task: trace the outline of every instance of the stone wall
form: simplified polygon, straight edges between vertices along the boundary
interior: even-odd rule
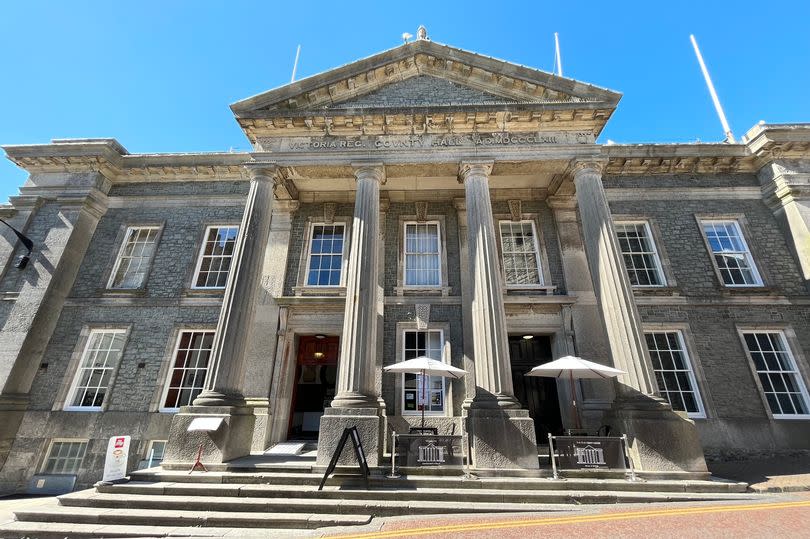
[[[793,355],[806,379],[810,369],[804,355],[810,348],[810,302],[796,263],[788,248],[784,235],[771,211],[760,199],[732,199],[716,195],[722,191],[710,190],[700,201],[687,199],[615,201],[610,202],[612,214],[647,218],[659,233],[656,238],[658,251],[669,263],[673,283],[666,290],[634,291],[643,323],[650,329],[683,328],[707,416],[696,420],[704,447],[711,452],[810,448],[810,424],[806,421],[771,419],[755,380],[753,370],[738,332],[740,328],[784,329],[795,333]],[[739,218],[747,242],[764,282],[764,287],[734,289],[723,286],[717,276],[695,215]],[[616,187],[694,187],[699,180],[700,186],[729,187],[754,185],[756,179],[746,174],[712,177],[701,177],[607,178],[606,185]]]

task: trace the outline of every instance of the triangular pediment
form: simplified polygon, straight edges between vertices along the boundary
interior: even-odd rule
[[[232,104],[231,109],[250,139],[282,135],[282,131],[303,133],[320,130],[327,134],[357,132],[361,134],[386,133],[399,129],[395,125],[412,126],[418,124],[435,125],[438,119],[454,129],[462,129],[461,122],[473,130],[491,125],[506,130],[516,118],[525,123],[520,128],[534,129],[541,123],[550,127],[577,129],[599,133],[621,97],[618,93],[575,80],[425,40],[418,40],[352,63],[291,83]],[[568,122],[551,126],[550,122]]]
[[[468,87],[452,81],[429,75],[418,75],[401,81],[397,81],[372,92],[335,103],[323,106],[327,109],[373,109],[458,106],[510,104],[517,103],[516,99]]]

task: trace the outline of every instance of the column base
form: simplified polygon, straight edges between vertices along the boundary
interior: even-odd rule
[[[669,471],[686,472],[709,476],[697,429],[693,421],[684,414],[673,411],[666,401],[658,397],[639,395],[634,397],[616,399],[610,409],[605,413],[604,422],[612,427],[611,436],[627,435],[630,455],[637,470],[646,471]]]
[[[195,461],[200,445],[202,445],[202,454],[201,459],[203,463],[221,463],[250,454],[255,421],[252,408],[227,406],[218,407],[200,406],[185,406],[172,418],[164,462],[168,464],[191,464]],[[195,418],[222,418],[223,422],[215,432],[200,431],[187,431],[188,427]]]
[[[490,409],[471,407],[467,414],[467,433],[469,437],[472,455],[472,467],[476,469],[539,469],[539,464],[534,424],[527,410],[497,409]]]
[[[331,408],[326,408],[320,422],[317,459],[315,463],[319,466],[328,466],[335,451],[345,428],[356,426],[364,449],[369,467],[375,467],[380,465],[383,443],[383,423],[380,416],[380,409],[375,407],[357,408]],[[357,466],[357,462],[351,441],[345,444],[337,465]]]

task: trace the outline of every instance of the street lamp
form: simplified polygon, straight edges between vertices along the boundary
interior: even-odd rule
[[[15,264],[16,268],[21,270],[26,267],[30,259],[30,255],[34,244],[31,240],[8,223],[1,218],[0,221],[11,229],[27,249],[27,253],[25,255],[21,255],[17,260]]]

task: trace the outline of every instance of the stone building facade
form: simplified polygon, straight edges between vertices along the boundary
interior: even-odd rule
[[[756,125],[739,143],[602,145],[595,142],[620,100],[619,93],[421,39],[231,105],[253,152],[131,155],[113,139],[54,140],[50,144],[5,146],[7,156],[30,175],[0,217],[35,242],[27,268],[14,267],[26,250],[8,226],[0,229],[0,480],[3,491],[24,491],[35,474],[76,475],[79,487],[98,481],[109,436],[131,434],[131,463],[151,457],[169,463],[191,462],[202,443],[205,462],[223,462],[294,439],[318,440],[318,463],[325,464],[344,426],[358,425],[371,466],[380,465],[390,450],[389,434],[417,423],[424,405],[427,423],[443,433],[468,433],[471,465],[480,470],[538,468],[537,444],[573,425],[570,384],[522,376],[534,365],[574,354],[626,371],[615,382],[584,381],[574,384],[585,429],[607,425],[630,436],[632,457],[642,471],[704,475],[705,455],[810,450],[810,162],[810,125]],[[381,367],[424,354],[468,371],[461,380],[428,379],[422,392],[418,376],[384,374]],[[222,425],[213,433],[186,430],[195,417],[222,418]]]

